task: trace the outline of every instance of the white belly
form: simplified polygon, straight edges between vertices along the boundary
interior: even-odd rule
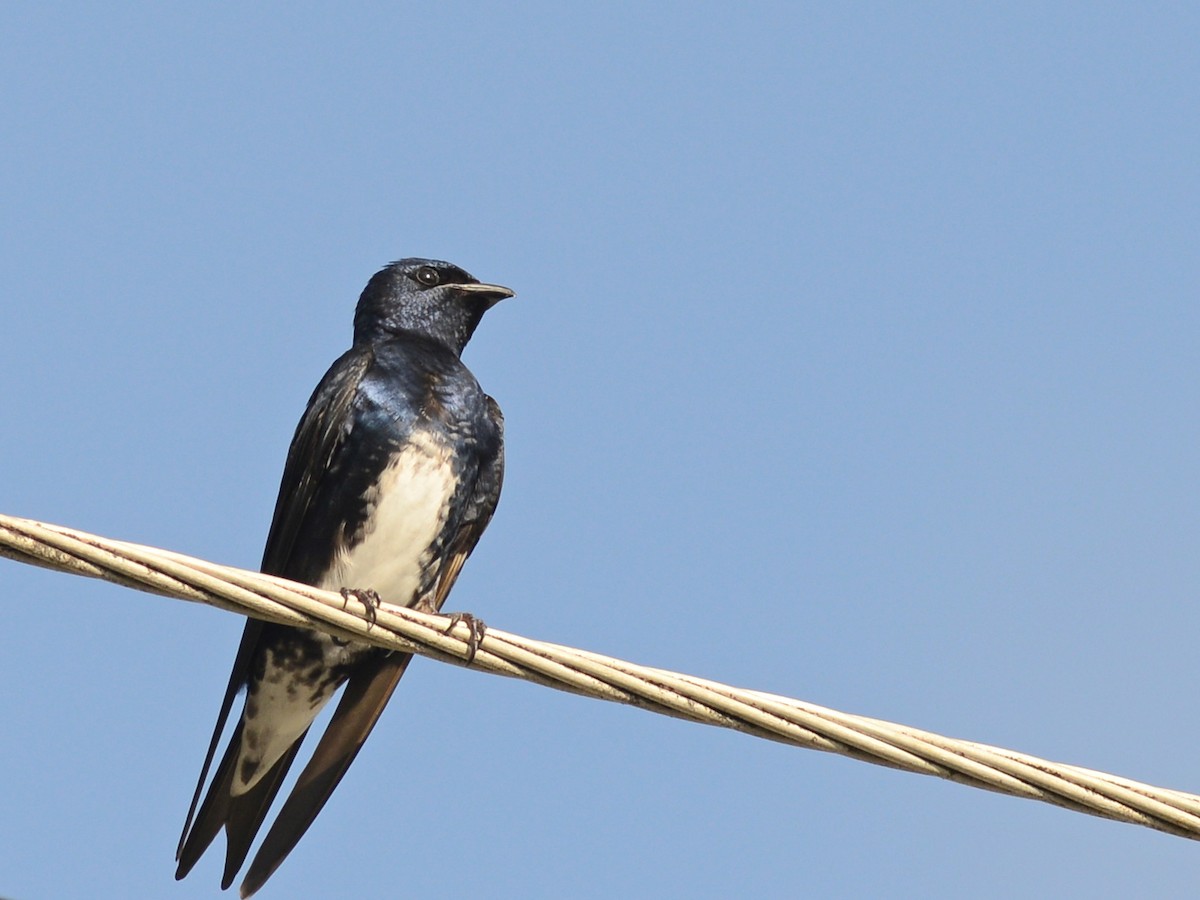
[[[430,561],[429,548],[445,523],[455,484],[448,448],[426,436],[413,436],[405,450],[383,474],[367,495],[369,532],[349,551],[342,550],[319,587],[330,590],[345,588],[376,591],[385,602],[407,606],[416,601],[422,573]]]

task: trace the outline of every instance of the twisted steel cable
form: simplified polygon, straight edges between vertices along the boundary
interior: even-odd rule
[[[1200,839],[1200,796],[1145,784],[1112,775],[879,720],[840,712],[788,697],[739,688],[683,674],[644,666],[570,647],[537,641],[489,627],[469,667],[600,699],[613,701],[704,724],[717,725],[800,747],[841,754],[871,763],[939,777],[975,787],[1046,802],[1077,811],[1140,825],[1191,839]],[[161,549],[109,539],[60,526],[0,514],[0,554],[22,562],[111,581],[135,589],[196,602],[279,623],[320,630],[340,637],[465,665],[468,657],[469,629],[448,616],[431,615],[383,604],[373,612],[335,593],[251,571],[223,566]]]

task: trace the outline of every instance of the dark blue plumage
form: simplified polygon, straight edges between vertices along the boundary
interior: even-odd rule
[[[328,589],[374,590],[387,602],[438,611],[497,506],[503,475],[503,418],[495,402],[458,358],[486,310],[513,292],[504,287],[482,284],[461,269],[440,261],[405,259],[384,268],[371,279],[360,298],[355,314],[353,347],[334,363],[314,392],[291,444],[261,570]],[[179,847],[177,879],[185,876],[224,826],[227,844],[223,889],[234,880],[313,719],[342,683],[347,686],[327,730],[260,847],[240,888],[243,898],[257,890],[293,848],[334,789],[374,725],[412,656],[334,640],[320,633],[250,620],[245,629]],[[202,804],[198,802],[235,697],[244,688],[247,701]]]

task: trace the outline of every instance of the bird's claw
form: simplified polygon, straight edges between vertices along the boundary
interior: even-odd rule
[[[466,664],[469,666],[473,661],[486,633],[486,626],[484,622],[469,613],[454,613],[449,624],[443,632],[449,635],[459,623],[464,623],[468,628]]]
[[[377,619],[376,611],[381,604],[381,598],[375,590],[363,589],[340,588],[340,593],[344,600],[343,609],[350,599],[354,599],[364,607],[365,615],[369,625],[373,626]]]

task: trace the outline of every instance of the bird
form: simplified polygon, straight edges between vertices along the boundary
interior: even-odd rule
[[[438,260],[405,258],[385,266],[369,280],[355,308],[352,347],[335,361],[313,392],[291,442],[261,564],[262,572],[354,596],[370,606],[378,600],[431,612],[439,611],[495,511],[504,478],[503,414],[460,357],[486,311],[515,292],[504,286],[482,283],[457,266]],[[331,795],[376,723],[412,656],[304,629],[248,619],[176,853],[176,880],[187,876],[223,827],[227,838],[222,890],[234,882],[315,717],[344,684],[342,696],[315,750],[267,832],[239,888],[244,899],[258,890],[291,852]],[[201,803],[200,799],[237,695],[245,690],[244,706]]]

